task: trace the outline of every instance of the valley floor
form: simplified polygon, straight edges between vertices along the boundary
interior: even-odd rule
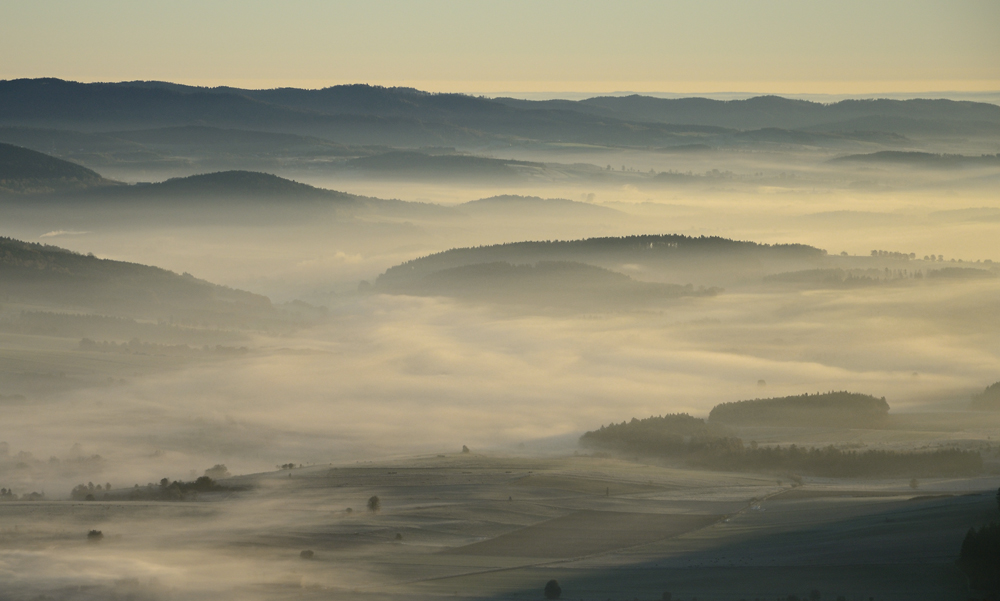
[[[345,465],[314,466],[228,479],[227,485],[252,487],[244,492],[208,494],[186,503],[123,501],[0,503],[0,572],[7,584],[1,599],[29,599],[41,594],[56,598],[207,599],[420,599],[457,598],[538,599],[547,580],[558,579],[565,599],[661,599],[665,591],[684,600],[806,598],[814,588],[828,599],[965,599],[968,594],[955,560],[968,527],[997,517],[995,494],[1000,478],[926,480],[913,490],[906,480],[806,481],[799,487],[770,475],[707,472],[590,456],[538,458],[512,455],[449,454]],[[381,499],[381,511],[372,514],[364,508],[372,494]],[[88,530],[101,530],[102,540],[87,542]],[[314,551],[311,560],[299,558],[302,550]]]

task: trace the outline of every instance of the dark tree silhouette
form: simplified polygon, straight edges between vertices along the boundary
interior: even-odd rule
[[[367,503],[367,507],[368,511],[374,514],[379,512],[381,508],[381,502],[378,496],[373,496],[368,499]]]
[[[958,565],[968,577],[970,585],[974,590],[1000,592],[1000,523],[995,522],[977,529],[971,527],[962,543]]]
[[[560,586],[558,582],[554,579],[547,582],[544,588],[544,595],[546,599],[559,599],[562,591]]]

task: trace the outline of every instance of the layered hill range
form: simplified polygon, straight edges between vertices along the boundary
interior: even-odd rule
[[[358,84],[311,90],[289,88],[262,90],[193,87],[161,82],[81,83],[52,79],[0,80],[0,140],[78,161],[93,168],[104,165],[182,171],[194,161],[203,169],[264,168],[292,163],[297,169],[336,169],[337,173],[405,177],[499,179],[582,177],[598,180],[622,177],[594,153],[625,149],[664,153],[667,158],[728,149],[825,149],[836,154],[869,154],[886,150],[936,155],[946,151],[993,148],[1000,133],[1000,105],[944,100],[849,100],[827,104],[767,96],[727,102],[702,98],[665,99],[642,96],[598,97],[577,101],[562,100],[538,101],[429,93],[409,88],[387,88]],[[592,158],[582,161],[552,162],[582,153]]]
[[[78,164],[19,146],[0,143],[0,204],[9,207],[46,207],[63,211],[63,218],[73,217],[82,226],[94,218],[103,222],[155,215],[158,222],[204,222],[221,220],[228,224],[265,221],[270,224],[284,220],[301,221],[304,216],[319,215],[343,222],[358,218],[431,220],[437,223],[472,219],[494,223],[513,222],[521,224],[526,220],[600,220],[604,222],[625,222],[625,213],[607,207],[566,199],[516,195],[502,195],[470,201],[451,207],[438,204],[371,197],[315,187],[267,173],[242,170],[231,170],[172,178],[160,182],[128,184],[111,179]]]
[[[293,89],[251,90],[227,87],[203,88],[160,82],[131,82],[85,84],[52,79],[0,81],[0,121],[6,124],[97,130],[113,128],[168,127],[211,123],[215,126],[331,137],[350,144],[385,144],[419,146],[431,143],[478,143],[490,138],[606,144],[610,143],[643,144],[683,140],[683,134],[740,132],[771,128],[826,133],[893,132],[898,134],[947,133],[966,135],[995,134],[1000,130],[1000,107],[991,104],[942,100],[849,100],[826,104],[768,96],[722,102],[703,98],[667,99],[638,96],[542,101],[476,97],[459,94],[433,94],[409,88],[387,88],[365,85],[345,85],[316,90]]]
[[[763,244],[715,237],[651,234],[518,242],[453,249],[421,257],[389,268],[370,285],[361,286],[365,292],[453,297],[478,302],[552,307],[579,310],[630,310],[684,297],[717,295],[724,289],[749,287],[833,289],[997,278],[1000,266],[991,262],[942,264],[939,258],[885,252],[870,256],[830,256],[824,250],[801,244]],[[174,178],[158,183],[128,185],[107,179],[78,165],[23,148],[0,144],[0,204],[11,210],[58,209],[62,220],[84,228],[117,220],[170,222],[272,225],[281,221],[323,223],[349,236],[346,226],[357,234],[391,224],[413,231],[415,222],[443,224],[488,223],[492,229],[512,222],[522,229],[525,222],[617,224],[623,228],[639,224],[632,217],[608,207],[565,199],[504,194],[451,206],[368,197],[318,188],[261,172],[229,171]]]

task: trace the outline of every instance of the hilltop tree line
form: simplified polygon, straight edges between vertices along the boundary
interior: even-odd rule
[[[976,474],[982,471],[982,458],[978,452],[955,449],[943,449],[921,452],[905,452],[872,450],[864,451],[842,450],[831,445],[823,448],[800,447],[794,444],[787,446],[761,446],[752,440],[748,446],[739,438],[713,424],[686,414],[674,414],[608,425],[582,435],[580,443],[585,446],[660,457],[678,458],[694,466],[727,471],[774,471],[830,477],[884,476],[905,474],[914,477]]]
[[[4,487],[0,489],[0,502],[9,501],[37,501],[44,500],[45,496],[44,493],[34,492],[25,493],[19,496],[11,489]]]
[[[871,395],[841,391],[832,391],[824,394],[806,394],[779,398],[759,399],[722,403],[712,409],[709,416],[709,422],[733,425],[801,425],[805,426],[832,425],[844,427],[870,427],[884,425],[888,417],[889,406],[885,398],[877,398]]]
[[[112,492],[111,484],[107,483],[104,487],[91,483],[77,485],[71,492],[71,499],[81,501],[92,501],[110,499],[177,501],[190,500],[196,498],[199,493],[224,492],[238,490],[232,487],[220,485],[212,478],[207,475],[190,482],[178,481],[172,481],[168,478],[162,478],[158,485],[150,483],[143,487],[136,483],[132,489],[123,489]]]
[[[972,409],[983,410],[1000,410],[1000,382],[996,382],[984,388],[983,392],[977,394],[972,397],[972,402],[970,406]]]
[[[716,236],[704,236],[694,237],[672,234],[668,235],[637,235],[618,237],[591,238],[579,240],[553,240],[518,242],[484,246],[452,249],[411,260],[390,268],[376,279],[375,286],[379,288],[390,287],[394,284],[420,278],[436,271],[479,263],[502,262],[517,264],[535,263],[539,261],[587,261],[589,257],[598,257],[603,260],[628,262],[650,258],[670,258],[681,256],[719,255],[733,259],[741,257],[753,258],[762,257],[810,259],[827,255],[825,250],[801,244],[767,244],[729,239]]]

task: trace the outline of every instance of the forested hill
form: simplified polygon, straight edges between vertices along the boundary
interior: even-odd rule
[[[996,382],[986,387],[981,393],[979,393],[973,396],[970,408],[977,410],[989,410],[996,411],[1000,410],[1000,382]]]
[[[909,477],[971,475],[980,473],[983,468],[983,459],[979,452],[952,448],[938,448],[932,451],[845,450],[830,446],[819,448],[800,447],[794,444],[784,447],[777,445],[760,445],[752,441],[748,446],[728,428],[684,414],[674,414],[611,424],[583,434],[579,440],[582,446],[644,456],[680,460],[696,466],[729,471],[745,471],[811,475],[830,477],[904,476]]]
[[[879,398],[869,395],[843,391],[811,395],[807,394],[777,398],[759,399],[723,403],[714,407],[710,412],[709,422],[735,426],[761,425],[768,426],[810,426],[814,427],[831,426],[866,428],[879,427],[884,425],[888,416],[889,406],[884,397]]]
[[[567,241],[530,241],[478,247],[454,249],[412,260],[389,269],[376,280],[376,287],[390,287],[402,283],[421,279],[432,273],[465,265],[500,262],[515,264],[533,264],[540,261],[580,262],[602,266],[618,266],[622,264],[675,263],[716,259],[733,262],[744,260],[797,260],[806,261],[822,258],[827,252],[810,246],[798,244],[782,244],[772,245],[714,237],[693,237],[671,234],[595,238]]]
[[[29,149],[0,142],[0,192],[5,191],[22,192],[58,190],[79,187],[107,185],[114,184],[88,168]]]
[[[164,269],[133,263],[98,258],[47,245],[24,242],[9,238],[0,238],[0,296],[5,302],[31,306],[70,309],[109,315],[171,320],[182,323],[238,326],[273,317],[275,312],[270,300],[263,296],[210,283],[187,274],[180,275]]]

